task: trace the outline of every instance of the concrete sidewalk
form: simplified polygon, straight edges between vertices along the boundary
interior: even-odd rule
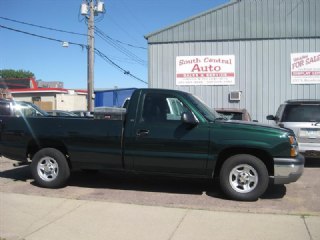
[[[96,240],[100,239],[117,240],[127,239],[148,240],[177,240],[226,239],[230,240],[235,239],[285,239],[296,240],[310,239],[315,240],[320,239],[320,216],[307,216],[239,213],[175,208],[159,207],[116,203],[53,198],[0,192],[0,239],[13,240],[19,239],[32,240],[54,240],[61,239],[66,240],[70,239],[85,240],[91,239]]]

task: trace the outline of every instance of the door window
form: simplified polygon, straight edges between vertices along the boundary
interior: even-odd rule
[[[160,94],[152,93],[150,94],[146,94],[144,100],[140,122],[144,122],[149,123],[153,122],[176,121],[180,121],[182,113],[188,111],[188,110],[185,106],[177,97],[171,96],[167,94]]]

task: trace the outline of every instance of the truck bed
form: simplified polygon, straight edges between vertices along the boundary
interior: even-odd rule
[[[2,122],[0,148],[0,153],[5,156],[14,159],[22,161],[26,160],[26,150],[32,148],[36,148],[55,145],[63,149],[68,152],[71,164],[75,167],[79,167],[88,166],[94,164],[103,165],[108,168],[118,167],[122,167],[122,153],[121,146],[124,120],[114,120],[112,121],[89,118],[38,117],[32,118],[1,117]]]

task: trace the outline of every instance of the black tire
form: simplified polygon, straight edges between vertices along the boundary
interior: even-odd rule
[[[44,148],[37,152],[32,159],[31,167],[31,171],[34,178],[37,184],[42,187],[49,188],[56,188],[63,187],[67,181],[70,175],[70,169],[67,161],[65,155],[58,150],[53,148]]]
[[[230,198],[234,200],[247,201],[254,201],[258,199],[266,190],[268,186],[269,180],[268,170],[263,162],[258,158],[252,155],[246,154],[238,154],[240,155],[235,155],[227,159],[223,164],[221,168],[220,175],[220,186],[223,192]]]

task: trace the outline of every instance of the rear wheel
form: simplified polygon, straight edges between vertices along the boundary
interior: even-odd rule
[[[44,148],[37,152],[32,159],[31,167],[31,171],[34,178],[37,184],[42,187],[49,188],[56,188],[64,186],[70,175],[70,169],[65,156],[59,150],[51,148]]]
[[[264,163],[258,158],[254,156],[247,154],[240,154],[231,157],[226,160],[223,164],[220,173],[220,184],[221,188],[226,195],[232,199],[236,200],[249,201],[253,201],[258,199],[266,190],[268,186],[269,181],[269,177],[267,169]]]

